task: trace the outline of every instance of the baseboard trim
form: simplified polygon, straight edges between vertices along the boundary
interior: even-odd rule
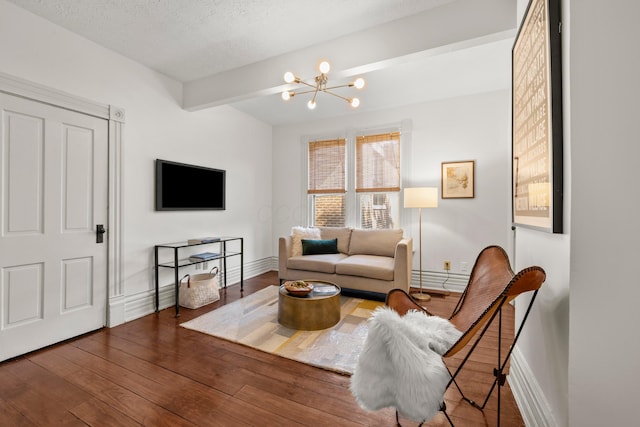
[[[151,289],[137,294],[126,296],[124,299],[124,318],[126,322],[148,315],[155,311],[155,290]],[[272,261],[270,257],[245,263],[243,277],[245,279],[257,276],[272,270]],[[175,287],[173,283],[159,287],[159,306],[160,310],[171,307],[175,304]],[[235,286],[240,284],[240,268],[239,267],[230,268],[227,273],[227,286]],[[221,278],[222,284],[225,278]]]
[[[547,427],[559,427],[552,414],[552,410],[522,353],[516,347],[512,353],[510,363],[510,369],[508,377],[508,381],[517,405],[520,411],[526,426]]]
[[[114,327],[120,324],[124,323],[125,302],[125,298],[121,295],[117,295],[109,298],[108,305],[109,303],[109,308],[107,314],[107,320],[106,327]]]

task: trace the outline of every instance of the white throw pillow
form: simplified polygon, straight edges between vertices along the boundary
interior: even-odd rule
[[[317,240],[321,238],[320,229],[311,227],[312,228],[301,227],[297,226],[292,228],[292,256],[301,256],[303,252],[302,251],[302,246],[301,239],[312,239]]]

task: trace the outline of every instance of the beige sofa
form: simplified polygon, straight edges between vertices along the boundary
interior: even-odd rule
[[[279,277],[281,282],[287,280],[326,280],[337,284],[349,294],[350,290],[384,295],[393,288],[399,288],[409,292],[412,264],[412,238],[403,238],[403,231],[399,229],[387,230],[366,230],[346,228],[319,227],[321,240],[337,239],[337,253],[302,255],[297,255],[294,245],[299,243],[299,236],[287,236],[279,238]]]

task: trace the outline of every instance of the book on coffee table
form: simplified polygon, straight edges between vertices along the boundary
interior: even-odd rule
[[[314,288],[312,292],[316,295],[332,295],[336,293],[337,289],[335,286],[323,284],[313,283]]]

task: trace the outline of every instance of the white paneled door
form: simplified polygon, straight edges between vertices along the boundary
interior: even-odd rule
[[[13,96],[0,93],[0,223],[0,361],[103,327],[106,323],[107,277],[107,238],[97,231],[102,225],[106,230],[108,190],[108,121],[98,118]]]

